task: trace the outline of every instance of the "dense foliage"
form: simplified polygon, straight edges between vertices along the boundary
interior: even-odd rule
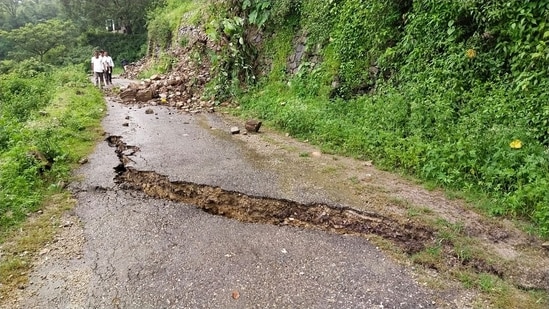
[[[146,54],[147,40],[145,29],[147,10],[151,10],[162,1],[145,0],[141,1],[100,3],[95,1],[71,1],[49,0],[38,1],[26,0],[0,0],[0,58],[0,70],[5,71],[16,62],[35,57],[42,62],[58,66],[80,64],[85,70],[89,69],[89,62],[94,50],[103,49],[109,51],[114,60],[119,63],[124,59],[130,62],[141,58]]]
[[[46,20],[58,18],[61,14],[58,0],[42,0],[38,1],[34,0],[0,0],[0,29],[14,29],[23,26],[28,23],[35,23]]]
[[[19,59],[25,59],[33,56],[37,57],[43,62],[45,57],[55,58],[66,52],[69,46],[73,45],[75,34],[75,30],[73,26],[70,22],[65,22],[56,19],[52,19],[47,21],[39,23],[26,25],[11,31],[0,31],[0,35],[13,43],[17,48],[13,49],[10,56]]]
[[[512,214],[531,219],[543,234],[549,235],[549,114],[547,77],[549,68],[549,1],[493,1],[333,0],[328,1],[300,0],[271,1],[267,0],[214,1],[215,12],[210,19],[215,35],[210,36],[236,50],[219,55],[217,70],[225,77],[214,81],[219,96],[239,94],[233,88],[245,82],[243,70],[268,72],[257,88],[240,99],[243,109],[255,114],[291,133],[322,145],[327,150],[376,160],[377,165],[406,172],[445,187],[487,196],[486,208],[492,214]],[[295,52],[297,36],[306,37],[306,52],[295,75],[288,70],[288,61]],[[265,40],[256,54],[247,52],[253,44],[248,34],[255,32],[262,29]],[[259,66],[257,60],[263,54],[270,60]]]
[[[146,45],[147,39],[146,34],[130,34],[93,32],[89,31],[82,34],[79,38],[82,46],[89,46],[93,47],[89,49],[85,61],[87,66],[88,62],[88,56],[92,49],[104,49],[108,51],[111,56],[112,56],[116,66],[121,66],[120,62],[125,59],[130,62],[137,61],[146,55]]]
[[[162,1],[152,0],[130,0],[108,1],[84,0],[77,1],[69,0],[59,0],[64,12],[79,26],[83,29],[96,28],[109,28],[109,30],[118,30],[122,32],[130,34],[135,33],[143,33],[145,29],[147,15],[145,13]]]

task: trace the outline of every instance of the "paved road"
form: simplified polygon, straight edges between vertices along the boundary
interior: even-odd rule
[[[72,185],[78,202],[70,226],[82,230],[71,235],[82,238],[79,249],[64,260],[47,261],[33,274],[28,292],[30,296],[23,301],[22,308],[432,308],[440,307],[431,293],[415,282],[410,272],[387,257],[364,238],[293,227],[241,222],[223,217],[211,215],[193,206],[149,197],[140,192],[125,189],[114,182],[115,167],[120,163],[113,148],[103,141],[79,172],[81,181]],[[126,106],[109,99],[108,114],[103,123],[107,135],[120,136],[125,143],[140,148],[128,165],[140,170],[154,171],[176,181],[196,182],[250,195],[289,199],[302,202],[313,201],[331,202],[331,195],[302,180],[289,189],[283,174],[261,164],[261,158],[228,133],[230,124],[215,114],[187,115],[159,106],[152,107],[154,114],[145,113],[148,107]],[[60,241],[71,241],[72,237],[64,235]]]

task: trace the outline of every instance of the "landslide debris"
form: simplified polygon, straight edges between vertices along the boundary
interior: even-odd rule
[[[181,28],[179,36],[187,41],[187,45],[175,47],[164,52],[163,56],[171,60],[165,74],[154,74],[129,85],[121,89],[118,95],[122,102],[126,104],[138,103],[143,104],[169,106],[189,113],[214,112],[215,103],[213,99],[205,97],[205,88],[210,79],[210,69],[211,65],[205,51],[217,48],[200,28],[191,26]],[[151,56],[144,58],[137,62],[127,65],[121,77],[132,80],[136,80],[158,62],[159,54],[151,53]]]

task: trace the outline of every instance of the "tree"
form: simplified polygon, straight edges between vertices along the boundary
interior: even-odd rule
[[[108,1],[86,0],[60,0],[62,7],[67,15],[78,25],[83,28],[87,28],[92,27],[104,29],[106,20],[111,19],[126,33],[141,32],[145,32],[146,12],[163,1],[161,0],[116,0]]]
[[[26,24],[40,22],[46,20],[60,17],[60,6],[58,0],[0,0],[0,29],[8,30],[17,28]]]
[[[32,23],[41,22],[46,20],[58,18],[62,18],[61,13],[60,6],[57,0],[26,0],[21,2],[20,8],[18,14],[18,19],[25,21],[21,25],[28,23]]]
[[[5,27],[9,26],[7,27],[11,28],[14,27],[17,20],[17,16],[18,8],[21,2],[22,1],[16,0],[0,0],[0,16],[4,16],[6,21],[1,23],[0,26]]]
[[[58,48],[64,46],[68,46],[73,40],[72,32],[74,28],[71,23],[62,21],[57,19],[53,19],[42,23],[32,24],[28,24],[20,28],[9,31],[0,31],[0,34],[15,45],[28,54],[39,57],[40,61],[43,61],[45,55],[54,48]]]
[[[17,15],[17,9],[21,2],[20,0],[0,0],[0,12],[6,13],[10,18],[16,19]]]

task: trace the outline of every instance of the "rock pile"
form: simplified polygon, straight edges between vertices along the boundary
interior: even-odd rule
[[[167,75],[155,75],[138,83],[133,83],[121,91],[119,95],[121,100],[126,103],[147,103],[153,105],[164,105],[177,108],[189,112],[194,113],[206,110],[212,112],[214,105],[212,100],[204,100],[202,97],[205,84],[209,81],[209,74],[201,74],[193,75],[181,70],[171,72]]]
[[[201,29],[194,27],[181,28],[179,36],[186,41],[185,46],[175,48],[169,51],[173,60],[170,72],[163,74],[158,74],[122,89],[119,95],[122,101],[126,103],[144,103],[154,105],[164,105],[177,108],[187,112],[194,113],[203,111],[214,112],[214,103],[212,99],[204,99],[204,88],[210,80],[210,65],[205,54],[206,50],[215,48]],[[140,72],[146,71],[154,61],[150,58],[145,58],[138,62],[129,64],[122,76],[129,79],[136,79]]]

